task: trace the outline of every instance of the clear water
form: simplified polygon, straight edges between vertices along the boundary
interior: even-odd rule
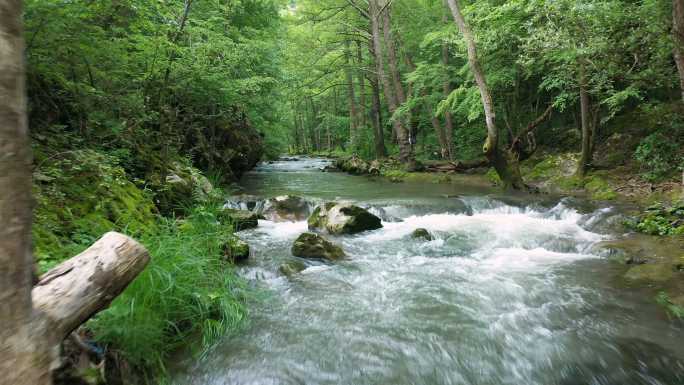
[[[522,385],[583,384],[684,384],[684,342],[681,329],[671,323],[654,303],[652,292],[621,288],[618,277],[625,269],[591,253],[593,243],[610,238],[616,209],[549,197],[503,197],[488,189],[485,183],[446,185],[394,183],[317,170],[327,162],[317,159],[262,165],[242,180],[243,192],[268,197],[288,193],[307,197],[313,202],[335,199],[352,200],[381,216],[385,228],[353,236],[329,237],[343,247],[350,258],[335,264],[310,262],[302,273],[289,279],[277,273],[279,264],[292,259],[289,250],[294,239],[306,229],[306,222],[260,222],[259,228],[239,234],[256,250],[253,260],[239,272],[269,293],[268,298],[251,304],[251,322],[243,332],[224,341],[203,361],[188,363],[177,379],[182,384],[518,384]],[[407,236],[418,227],[427,228],[436,238],[431,241],[417,241]]]

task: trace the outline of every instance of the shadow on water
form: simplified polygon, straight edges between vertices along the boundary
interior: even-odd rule
[[[506,384],[518,385],[631,384],[669,385],[684,384],[682,329],[663,316],[649,293],[620,290],[614,283],[622,268],[591,253],[592,246],[619,231],[619,209],[558,197],[502,196],[481,181],[438,185],[385,182],[381,180],[319,171],[327,162],[318,158],[262,165],[242,180],[243,193],[267,197],[285,194],[301,195],[313,203],[340,198],[354,201],[382,217],[384,228],[356,235],[329,237],[344,248],[349,258],[335,264],[307,261],[305,271],[288,279],[277,272],[282,263],[293,259],[289,251],[294,239],[308,228],[305,222],[261,222],[258,228],[239,233],[255,250],[254,258],[239,272],[270,294],[268,299],[250,304],[252,322],[242,334],[225,339],[205,361],[188,360],[176,381],[183,384]],[[426,228],[434,238],[430,241],[413,240],[409,234],[417,228]]]

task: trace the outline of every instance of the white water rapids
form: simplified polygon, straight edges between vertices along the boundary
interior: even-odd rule
[[[547,204],[532,202],[511,204],[485,194],[446,195],[435,186],[401,186],[337,174],[326,174],[288,164],[288,169],[280,172],[276,166],[252,173],[245,183],[249,192],[274,195],[286,192],[307,196],[315,202],[339,197],[357,202],[382,218],[384,228],[350,236],[328,237],[343,247],[349,258],[334,264],[308,261],[305,271],[288,279],[277,271],[280,264],[292,259],[290,248],[296,236],[307,230],[306,222],[280,222],[260,221],[259,228],[239,233],[254,249],[253,261],[239,270],[268,296],[251,304],[251,323],[238,335],[229,337],[204,361],[190,363],[176,381],[195,385],[242,384],[495,384],[527,385],[614,384],[684,385],[684,343],[679,330],[660,315],[652,298],[616,287],[614,267],[591,248],[597,242],[610,237],[610,223],[615,210],[605,207],[582,212],[562,200]],[[412,239],[409,233],[418,228],[426,228],[435,239],[428,241]]]

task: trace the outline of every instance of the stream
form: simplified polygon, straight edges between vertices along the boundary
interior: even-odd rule
[[[240,267],[238,272],[266,294],[250,304],[250,322],[242,332],[228,337],[202,361],[188,360],[176,378],[177,383],[196,385],[251,384],[506,384],[525,385],[626,384],[671,385],[684,384],[684,340],[681,327],[669,321],[649,290],[624,287],[619,278],[626,268],[597,254],[594,243],[614,237],[620,229],[620,208],[573,199],[547,196],[505,196],[473,177],[467,177],[470,182],[445,184],[393,183],[379,179],[318,170],[329,162],[323,159],[303,158],[298,161],[283,161],[260,165],[241,180],[242,193],[268,197],[289,194],[305,197],[312,206],[327,200],[351,200],[382,218],[384,228],[355,235],[327,237],[343,247],[349,257],[337,264],[308,261],[306,270],[289,278],[277,272],[280,264],[293,258],[289,252],[295,238],[307,229],[306,222],[274,222],[261,220],[258,228],[238,233],[253,249],[252,261]],[[432,241],[415,240],[408,235],[417,228],[427,228],[434,237]]]

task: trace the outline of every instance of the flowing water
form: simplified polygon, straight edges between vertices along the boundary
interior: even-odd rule
[[[188,364],[178,382],[196,385],[241,384],[508,384],[524,385],[583,384],[684,384],[684,340],[681,329],[669,322],[654,302],[652,292],[621,288],[618,278],[625,268],[595,254],[591,245],[615,235],[618,210],[566,199],[498,196],[484,184],[395,184],[374,179],[318,171],[327,162],[316,158],[262,165],[242,179],[243,192],[268,197],[291,193],[308,198],[313,204],[326,200],[351,200],[382,217],[384,228],[356,235],[329,238],[342,246],[350,258],[334,264],[307,261],[308,269],[288,279],[277,272],[281,263],[293,259],[289,250],[295,238],[307,229],[306,222],[260,222],[259,227],[239,234],[253,246],[253,260],[239,272],[267,293],[267,298],[250,304],[251,320],[245,330],[221,343],[206,360]],[[408,236],[415,228],[427,228],[435,239],[421,242]]]

